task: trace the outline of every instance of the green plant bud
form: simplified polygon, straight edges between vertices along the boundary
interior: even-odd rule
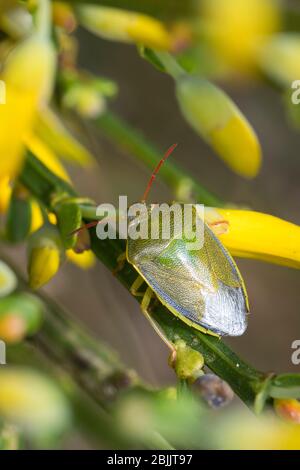
[[[11,197],[7,216],[6,229],[6,235],[9,241],[15,243],[19,243],[25,240],[30,233],[31,221],[31,206],[30,201],[26,194],[19,191],[14,191]]]
[[[64,202],[59,204],[56,210],[58,225],[60,232],[63,244],[66,249],[70,249],[74,247],[76,243],[77,239],[77,234],[71,234],[73,232],[81,227],[82,221],[81,211],[78,205],[74,202]]]
[[[18,282],[15,274],[13,271],[7,264],[0,260],[0,298],[10,294],[10,293],[14,291],[16,287]]]
[[[202,374],[202,368],[204,365],[204,359],[202,355],[197,351],[187,346],[183,340],[179,340],[175,343],[176,353],[176,358],[175,363],[173,366],[177,376],[181,380],[188,380],[192,381]]]
[[[44,285],[57,273],[64,255],[62,243],[58,229],[53,225],[47,224],[32,234],[29,240],[28,259],[28,264],[29,284],[32,289],[38,289]]]
[[[17,426],[25,436],[36,444],[43,447],[49,445],[65,431],[68,429],[71,419],[70,409],[68,403],[59,388],[49,379],[45,376],[31,369],[7,366],[0,369],[0,415],[9,422]]]
[[[0,300],[0,339],[8,343],[15,343],[20,341],[25,337],[33,334],[40,328],[43,315],[43,304],[38,298],[31,294],[23,292],[19,292],[10,295]]]
[[[232,170],[245,177],[250,178],[254,177],[258,173],[261,163],[261,150],[258,140],[254,131],[249,123],[229,97],[221,90],[211,83],[198,77],[181,73],[175,77],[178,102],[185,117],[188,122],[194,129],[207,143],[211,145],[216,152],[227,164]]]

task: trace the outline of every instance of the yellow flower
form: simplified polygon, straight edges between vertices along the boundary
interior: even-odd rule
[[[249,210],[230,209],[218,208],[217,213],[221,216],[220,219],[228,222],[228,229],[226,233],[219,235],[222,242],[229,250],[233,256],[248,258],[253,258],[277,264],[300,269],[300,227],[292,223],[270,215]],[[207,221],[211,222],[211,219]]]
[[[274,403],[275,410],[278,416],[279,416],[284,420],[288,422],[297,423],[295,424],[300,424],[300,403],[298,400],[294,399],[276,399],[275,398]]]
[[[226,449],[245,450],[300,450],[300,426],[289,424],[279,420],[274,415],[268,414],[262,415],[258,417],[252,415],[244,411],[238,410],[233,413],[224,415],[215,428],[215,432],[217,437],[218,448]]]
[[[172,42],[171,36],[161,22],[149,16],[143,14],[106,7],[101,7],[90,5],[79,7],[76,10],[80,21],[82,25],[95,34],[108,39],[132,43],[141,43],[149,47],[160,49],[170,49]]]
[[[257,48],[260,44],[262,39],[278,30],[280,23],[279,1],[275,0],[203,0],[202,5],[202,18],[205,36],[216,52],[221,57],[230,65],[236,67],[240,70],[247,70],[252,69],[255,65],[255,56]]]
[[[42,440],[54,435],[60,433],[68,427],[70,423],[70,410],[66,399],[52,381],[33,370],[29,369],[14,367],[3,367],[0,371],[0,413],[1,417],[21,427],[28,437]]]

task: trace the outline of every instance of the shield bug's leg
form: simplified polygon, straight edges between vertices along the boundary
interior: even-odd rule
[[[125,265],[126,261],[126,252],[124,252],[119,255],[117,259],[117,264],[113,271],[113,275],[116,275],[118,272],[122,271]]]
[[[136,280],[134,282],[130,288],[130,291],[133,296],[138,297],[144,297],[145,293],[146,292],[140,292],[138,291],[140,287],[141,287],[144,282],[144,279],[140,276],[138,276]]]
[[[149,287],[148,287],[143,297],[141,304],[141,309],[143,313],[148,320],[149,321],[156,332],[165,343],[171,351],[171,359],[172,363],[175,360],[176,356],[176,350],[174,346],[168,339],[162,330],[152,317],[150,313],[149,312],[149,306],[154,294],[151,288]]]

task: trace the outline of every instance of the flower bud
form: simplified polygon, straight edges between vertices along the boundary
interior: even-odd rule
[[[81,117],[92,119],[98,117],[106,111],[106,102],[103,95],[99,93],[96,89],[88,85],[83,85],[79,84],[71,87],[65,93],[62,101],[63,105],[67,108],[72,109],[78,113]]]
[[[189,380],[194,381],[202,372],[202,368],[204,365],[204,359],[202,355],[197,351],[193,349],[186,345],[184,341],[180,340],[175,343],[176,353],[175,363],[169,365],[173,366],[177,376],[181,380]]]
[[[15,289],[17,285],[17,278],[15,274],[12,270],[7,264],[0,260],[0,298],[4,297],[8,295],[15,290]]]
[[[17,425],[26,437],[33,440],[41,445],[46,445],[51,442],[52,438],[57,437],[66,430],[70,423],[70,410],[67,401],[55,384],[46,377],[30,369],[6,366],[0,369],[0,413],[1,417],[13,424]]]
[[[54,78],[56,62],[56,56],[54,47],[51,41],[37,34],[34,34],[19,45],[10,53],[4,66],[4,71],[2,75],[3,79],[9,87],[19,92],[32,94],[37,98],[38,102],[43,102],[48,100],[51,94],[54,82]]]
[[[36,34],[22,42],[11,51],[4,64],[3,71],[0,78],[5,84],[6,88],[6,104],[0,107],[0,147],[6,158],[1,159],[0,172],[0,178],[7,175],[14,176],[20,169],[24,157],[23,137],[32,131],[38,106],[49,99],[53,87],[55,67],[55,52],[52,43],[48,40]]]
[[[203,79],[185,74],[179,74],[176,78],[177,97],[182,111],[186,119],[196,132],[202,136],[214,149],[217,153],[227,164],[232,170],[245,177],[252,178],[258,173],[261,162],[261,151],[260,146],[254,131],[246,119],[227,95],[214,85]]]
[[[36,232],[32,234],[29,244],[29,261],[28,266],[29,284],[32,289],[38,289],[44,285],[57,273],[60,266],[63,254],[62,248],[62,244],[60,239],[58,230],[54,226],[46,224],[48,225],[42,227]]]
[[[60,156],[65,159],[83,166],[89,166],[93,164],[94,160],[93,156],[81,145],[65,127],[64,125],[57,115],[49,109],[45,108],[42,113],[39,113],[35,128],[35,132],[38,136],[55,154]]]
[[[157,49],[169,49],[171,46],[171,38],[169,33],[161,22],[149,16],[142,14],[113,8],[88,5],[77,8],[80,23],[90,31],[99,36],[107,39],[132,43],[141,43],[147,46]]]
[[[39,328],[41,324],[43,309],[43,305],[38,298],[28,293],[21,292],[21,293],[12,294],[0,300],[0,339],[8,343],[15,343],[20,341],[26,336],[34,334]]]

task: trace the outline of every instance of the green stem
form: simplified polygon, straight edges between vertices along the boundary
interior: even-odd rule
[[[252,407],[257,393],[263,383],[265,375],[246,363],[238,356],[221,340],[191,328],[171,314],[162,304],[158,304],[153,310],[152,314],[169,340],[173,343],[180,338],[184,340],[186,344],[203,354],[207,366],[218,375],[229,383],[233,389],[246,404]],[[55,192],[68,193],[68,187],[70,196],[74,196],[74,190],[55,176],[41,163],[33,155],[28,155],[20,180],[32,193],[51,208],[51,201]],[[125,251],[125,240],[99,240],[93,230],[91,234],[93,251],[96,255],[106,266],[111,271],[115,269],[119,255]],[[50,325],[46,336],[39,336],[40,345],[56,358],[57,352],[53,350],[53,344],[57,343],[56,330]],[[117,276],[120,282],[129,290],[137,274],[132,265],[126,264],[123,270],[119,272]],[[68,330],[68,326],[65,334],[56,348],[63,355],[68,352],[63,338],[72,338],[72,329]],[[101,398],[102,390],[96,389],[96,396]],[[89,380],[85,380],[82,385],[89,388]],[[75,373],[70,362],[70,374]],[[91,371],[87,371],[88,377]],[[79,350],[79,360],[81,359]]]
[[[165,69],[168,74],[172,76],[175,80],[186,73],[185,71],[178,63],[173,57],[172,55],[167,52],[159,51],[153,51],[158,60],[159,60]]]
[[[41,37],[49,38],[50,37],[51,29],[51,9],[50,5],[49,0],[39,0],[38,3],[38,7],[35,15],[35,19],[36,29],[38,33]]]
[[[118,116],[110,112],[107,112],[96,120],[96,124],[109,139],[129,154],[134,156],[146,165],[152,170],[157,164],[162,157],[163,153],[145,139],[145,138],[140,132],[129,125]],[[170,159],[167,164],[161,167],[159,175],[174,192],[176,198],[183,202],[196,201],[204,204],[208,206],[219,207],[224,205],[218,197],[212,194],[201,185],[193,180],[193,178]]]

